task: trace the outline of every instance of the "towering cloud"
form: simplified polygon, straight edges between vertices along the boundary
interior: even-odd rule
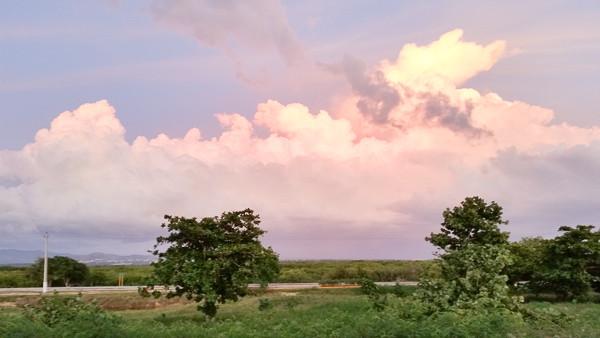
[[[489,70],[505,53],[505,41],[496,41],[486,46],[482,46],[475,43],[462,41],[463,30],[456,29],[441,36],[439,40],[425,46],[418,46],[414,44],[408,44],[403,47],[395,63],[386,60],[382,63],[383,69],[389,80],[409,84],[413,83],[427,77],[442,77],[448,80],[454,85],[458,85],[482,71]]]
[[[0,151],[0,233],[45,230],[106,234],[117,228],[124,233],[135,233],[157,227],[163,214],[205,216],[248,207],[256,209],[263,217],[264,225],[274,236],[361,237],[407,237],[406,246],[415,241],[423,244],[417,248],[379,244],[370,248],[370,258],[426,258],[429,250],[422,238],[437,227],[442,209],[458,204],[465,196],[478,195],[503,205],[515,236],[551,233],[565,222],[589,224],[598,218],[600,190],[591,188],[600,169],[600,129],[551,124],[553,111],[519,102],[507,102],[494,92],[483,95],[474,90],[456,86],[477,73],[490,68],[503,54],[504,44],[501,40],[485,46],[460,41],[461,31],[453,31],[427,46],[406,45],[396,63],[385,61],[373,70],[347,56],[338,68],[347,75],[355,95],[342,102],[335,116],[325,111],[311,112],[301,103],[282,104],[272,100],[259,104],[252,121],[238,114],[217,114],[224,130],[219,137],[204,140],[199,129],[193,128],[182,138],[171,138],[162,134],[153,139],[138,137],[131,145],[124,140],[124,129],[107,101],[85,104],[72,112],[61,113],[48,128],[38,131],[35,142],[18,151]],[[326,259],[328,250],[307,252],[305,247],[271,243],[284,257],[308,257],[317,252]],[[354,246],[336,248],[336,257],[350,257]],[[259,126],[267,129],[267,137],[258,137],[254,130]]]

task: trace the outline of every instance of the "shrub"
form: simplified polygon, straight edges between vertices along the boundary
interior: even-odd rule
[[[258,307],[259,311],[264,311],[268,310],[273,309],[274,306],[270,299],[266,298],[262,298],[260,299],[259,300],[259,305]]]
[[[99,327],[107,325],[116,325],[120,323],[120,317],[111,314],[102,309],[98,304],[96,300],[92,300],[90,303],[86,303],[81,292],[76,296],[62,296],[57,292],[50,296],[42,296],[38,302],[38,304],[33,306],[29,305],[24,308],[24,316],[32,322],[40,322],[49,327],[53,327],[62,324],[70,324],[80,322],[92,327]]]
[[[360,288],[361,292],[367,295],[372,306],[376,311],[383,311],[388,304],[387,294],[383,293],[380,289],[379,286],[372,281],[365,278],[361,283],[361,287]]]

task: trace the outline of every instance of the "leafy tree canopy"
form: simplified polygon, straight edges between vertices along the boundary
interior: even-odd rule
[[[578,225],[574,228],[562,225],[558,230],[564,233],[549,241],[545,247],[541,261],[535,268],[531,285],[534,291],[539,292],[550,291],[562,298],[580,297],[586,295],[589,290],[593,277],[590,271],[596,268],[600,259],[600,233],[593,231],[593,225]]]
[[[155,297],[161,297],[161,292],[153,289],[155,284],[166,285],[166,298],[185,296],[199,303],[198,309],[211,318],[215,316],[217,311],[217,303],[224,303],[228,300],[237,301],[238,297],[246,295],[248,282],[255,281],[265,283],[275,278],[279,272],[278,255],[270,248],[263,247],[258,238],[266,232],[258,227],[260,223],[259,215],[255,215],[251,208],[241,211],[227,212],[218,217],[208,217],[200,219],[165,215],[167,222],[161,226],[168,229],[169,235],[159,237],[152,253],[158,257],[158,261],[153,264],[154,268],[151,278],[151,284],[148,288]],[[162,253],[157,248],[161,245],[170,246]],[[139,293],[149,296],[148,289],[142,288]]]
[[[531,281],[533,278],[535,270],[542,264],[547,246],[551,241],[540,237],[526,237],[517,242],[511,242],[509,248],[513,264],[507,267],[506,272],[509,278],[509,284],[512,285],[520,281]]]
[[[506,266],[511,263],[508,247],[508,233],[500,231],[499,225],[509,223],[502,219],[502,208],[494,202],[486,204],[484,200],[478,197],[469,197],[464,200],[461,205],[443,212],[444,221],[440,233],[430,235],[425,239],[443,251],[439,254],[442,270],[441,279],[434,280],[425,278],[421,280],[417,294],[417,298],[423,301],[429,308],[431,312],[443,311],[451,309],[462,311],[489,309],[507,309],[513,311],[518,309],[518,303],[523,300],[508,296],[507,276],[502,273]]]
[[[89,273],[89,269],[86,265],[68,257],[62,256],[55,256],[48,259],[48,279],[49,285],[60,283],[65,286],[69,286],[72,284],[79,284],[85,281]],[[34,264],[29,267],[28,274],[32,280],[42,282],[43,278],[44,262],[44,258],[38,258]]]
[[[466,198],[460,205],[455,207],[451,210],[448,207],[443,213],[444,221],[440,230],[442,232],[435,234],[433,233],[425,239],[445,252],[463,249],[472,245],[480,245],[484,244],[499,245],[508,244],[509,233],[500,231],[499,226],[509,222],[502,219],[502,207],[493,201],[488,206],[482,198],[476,196]]]

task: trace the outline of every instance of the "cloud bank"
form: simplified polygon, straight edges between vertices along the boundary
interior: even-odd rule
[[[440,226],[442,209],[456,205],[467,196],[478,195],[503,206],[514,236],[552,234],[560,225],[588,224],[599,218],[600,192],[596,185],[600,164],[600,127],[580,128],[566,124],[552,125],[553,111],[517,101],[505,101],[496,93],[483,94],[458,85],[498,62],[504,56],[504,41],[497,41],[485,46],[461,40],[461,30],[455,30],[426,46],[405,45],[395,62],[386,60],[370,71],[359,61],[347,57],[337,66],[355,90],[354,95],[341,102],[335,114],[325,111],[311,112],[301,103],[285,104],[272,100],[259,104],[252,120],[237,114],[216,114],[224,130],[219,137],[205,139],[198,128],[193,128],[182,138],[171,138],[163,134],[151,139],[139,136],[132,144],[124,141],[125,130],[108,101],[89,103],[59,115],[48,128],[38,131],[34,142],[17,151],[0,151],[0,234],[46,231],[103,235],[118,233],[127,236],[155,230],[164,214],[204,217],[249,207],[260,213],[275,250],[285,258],[428,258],[432,249],[422,239]],[[331,239],[330,245],[313,246],[284,240],[300,238]],[[332,245],[345,238],[363,238],[359,241]],[[256,128],[267,129],[267,136],[258,137]],[[385,242],[385,238],[398,238],[397,242]]]

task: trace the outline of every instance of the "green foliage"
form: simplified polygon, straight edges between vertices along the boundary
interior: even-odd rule
[[[380,285],[378,287],[381,293],[393,295],[397,297],[405,297],[413,294],[417,287],[413,286],[408,286],[397,284],[392,286]]]
[[[285,301],[285,305],[288,310],[293,311],[300,303],[300,302],[297,297],[291,296],[293,297],[286,297]]]
[[[535,271],[542,263],[549,240],[544,239],[540,237],[534,237],[532,238],[524,238],[517,242],[513,242],[509,244],[510,253],[513,264],[509,266],[507,266],[505,270],[508,277],[509,284],[513,285],[521,281],[532,281]]]
[[[563,234],[553,239],[531,238],[525,238],[518,242],[510,244],[511,254],[514,264],[506,270],[511,283],[527,280],[526,289],[538,294],[543,293],[555,294],[560,300],[573,299],[584,300],[588,298],[588,293],[593,282],[600,280],[600,233],[592,231],[594,226],[579,225],[575,228],[565,226],[558,228]]]
[[[431,235],[425,239],[440,248],[441,279],[423,278],[420,282],[416,298],[424,303],[430,313],[450,310],[460,312],[494,308],[515,311],[523,298],[509,297],[506,277],[502,272],[511,262],[508,247],[508,233],[500,231],[499,225],[509,223],[502,219],[502,208],[494,202],[487,204],[480,197],[471,197],[464,200],[460,206],[444,210],[441,233]]]
[[[530,286],[534,292],[551,292],[563,299],[567,299],[587,296],[593,277],[589,271],[598,266],[600,258],[600,233],[592,231],[593,226],[579,225],[575,228],[564,226],[558,228],[563,234],[546,243],[541,263],[534,270]]]
[[[85,285],[88,286],[104,286],[108,285],[108,279],[106,275],[106,274],[101,271],[96,270],[92,270],[88,275],[85,281]]]
[[[264,311],[273,309],[274,306],[271,300],[267,298],[260,298],[259,301],[259,305],[258,307],[259,311]]]
[[[424,278],[420,283],[417,292],[418,298],[424,301],[428,304],[431,313],[439,311],[456,309],[465,310],[477,310],[482,308],[502,308],[514,311],[518,310],[518,304],[523,302],[522,297],[512,297],[508,294],[509,289],[506,284],[507,276],[502,274],[503,269],[510,261],[508,249],[502,246],[491,245],[478,245],[465,249],[459,250],[450,255],[444,256],[441,261],[443,274],[443,278],[438,280]]]
[[[152,266],[148,265],[142,266],[137,266],[130,265],[126,266],[94,266],[90,267],[90,275],[94,275],[100,278],[95,280],[89,278],[86,282],[86,285],[90,285],[94,281],[98,286],[105,285],[118,285],[118,277],[122,272],[124,275],[124,285],[135,286],[143,284],[146,279],[150,276],[153,270]],[[101,275],[103,275],[107,278],[103,281]]]
[[[236,301],[248,293],[247,285],[249,281],[256,280],[265,283],[274,279],[279,272],[278,255],[270,248],[264,248],[257,238],[266,232],[259,228],[260,218],[249,209],[241,211],[223,213],[221,217],[207,217],[199,221],[195,218],[186,218],[166,215],[167,224],[161,225],[169,230],[168,237],[158,237],[153,254],[158,256],[158,261],[152,264],[154,268],[148,290],[141,288],[140,295],[148,296],[151,292],[158,297],[163,293],[153,288],[155,284],[166,285],[166,298],[185,296],[199,303],[198,309],[210,318],[215,317],[217,310],[217,303],[224,303],[228,300]],[[162,244],[170,245],[163,253],[155,249]]]
[[[86,322],[91,326],[99,326],[103,325],[107,322],[116,323],[119,321],[119,317],[110,314],[103,310],[94,299],[91,303],[86,303],[81,292],[76,296],[66,296],[60,295],[57,291],[50,296],[42,296],[36,306],[26,306],[24,309],[24,316],[32,321],[39,321],[50,327],[63,323],[78,321]]]
[[[72,284],[80,284],[84,282],[88,276],[89,270],[86,265],[68,257],[60,256],[55,256],[48,259],[48,280],[49,284],[69,286]],[[32,282],[42,283],[43,279],[44,263],[44,258],[38,258],[34,264],[29,267],[28,274]]]
[[[0,288],[26,287],[31,287],[40,285],[33,282],[29,277],[27,271],[25,267],[20,267],[2,266],[0,269]]]
[[[289,282],[317,282],[321,283],[328,282],[339,282],[354,283],[366,279],[385,282],[402,281],[416,281],[423,272],[430,271],[434,274],[439,274],[437,264],[432,261],[373,261],[356,260],[352,261],[281,261],[281,273],[276,281],[284,283]]]
[[[366,295],[378,294],[382,294],[381,293],[378,286],[372,280],[366,279],[360,282],[360,292]]]
[[[492,201],[488,206],[483,199],[477,197],[469,197],[461,202],[461,206],[454,207],[451,211],[448,207],[443,213],[444,221],[440,230],[441,232],[436,234],[432,233],[426,240],[445,252],[449,253],[476,245],[504,245],[508,244],[509,233],[500,231],[499,226],[503,224],[508,224],[508,221],[502,220],[502,208],[496,203]]]
[[[275,281],[285,283],[307,282],[330,283],[356,283],[363,279],[391,282],[396,281],[416,281],[425,271],[439,277],[440,272],[439,264],[434,260],[421,261],[393,260],[381,261],[354,260],[352,261],[280,261],[281,272]],[[118,285],[118,275],[123,272],[125,285],[134,286],[144,284],[153,271],[153,267],[149,265],[138,266],[128,265],[126,266],[90,266],[88,276],[82,285],[91,286],[105,286]],[[3,267],[5,268],[0,274],[0,287],[17,287],[40,286],[41,277],[34,282],[28,278],[26,267]],[[259,279],[253,279],[250,283],[258,283]],[[337,275],[340,279],[332,278]]]
[[[398,284],[398,283],[392,286],[386,285],[379,285],[372,281],[373,280],[365,279],[360,282],[359,292],[366,295],[393,295],[397,297],[404,297],[409,295],[413,293],[416,288],[413,286],[405,286]]]
[[[61,337],[93,338],[110,337],[121,337],[132,336],[125,332],[122,325],[123,321],[121,316],[105,312],[94,300],[90,303],[85,302],[82,295],[72,296],[65,296],[55,293],[50,296],[42,296],[34,306],[26,306],[19,317],[15,314],[4,314],[0,306],[0,337],[42,337],[46,338]]]
[[[368,297],[373,309],[377,311],[383,311],[388,304],[388,300],[387,295],[380,290],[379,286],[372,281],[365,278],[361,283],[360,291],[368,296]]]
[[[266,314],[256,312],[262,296],[242,298],[239,302],[222,305],[213,321],[207,322],[198,317],[193,306],[171,306],[150,310],[122,312],[122,324],[108,324],[98,327],[91,326],[79,320],[65,322],[49,327],[40,321],[33,322],[21,316],[18,310],[6,311],[0,308],[0,337],[42,337],[46,338],[63,337],[125,337],[132,338],[211,337],[251,338],[284,337],[289,338],[322,337],[364,338],[369,337],[405,337],[418,338],[445,337],[449,338],[466,337],[561,337],[586,338],[597,337],[600,330],[600,304],[581,304],[564,303],[559,306],[543,303],[524,304],[523,307],[536,313],[535,317],[528,317],[494,308],[470,312],[467,316],[455,311],[447,311],[429,315],[423,303],[410,297],[399,298],[388,294],[388,306],[382,311],[366,310],[372,306],[364,295],[360,294],[357,289],[308,289],[297,292],[296,296],[285,296],[267,292],[273,308]],[[293,312],[288,306],[288,301],[294,301]],[[573,321],[567,317],[577,317]]]

